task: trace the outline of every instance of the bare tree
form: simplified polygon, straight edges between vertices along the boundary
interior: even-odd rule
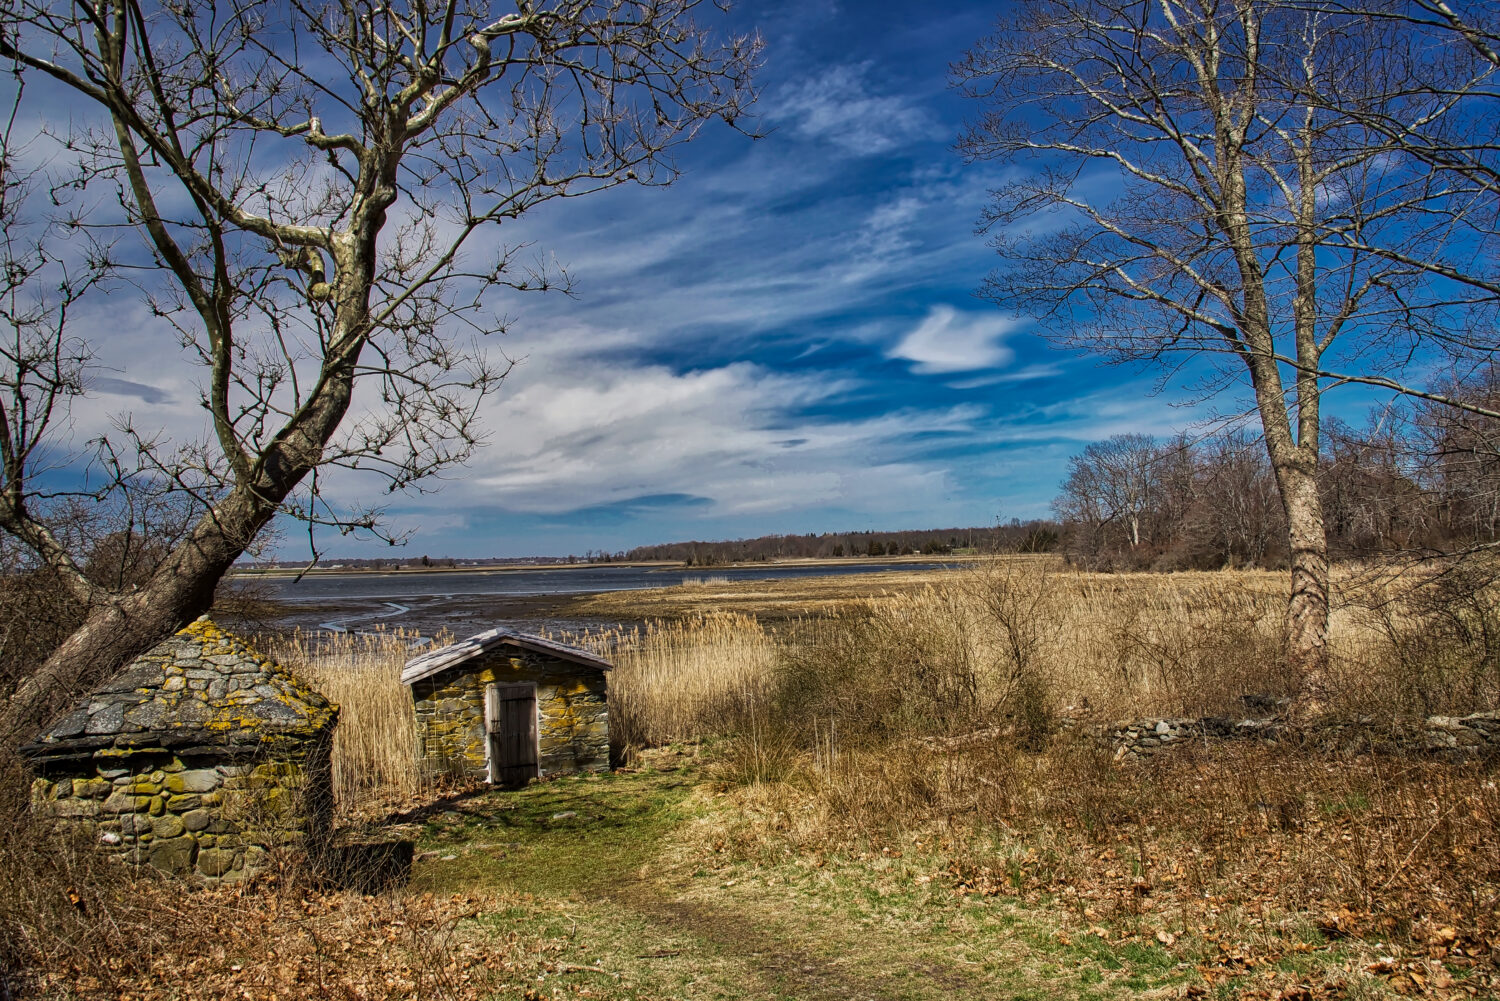
[[[1062,517],[1084,526],[1097,538],[1113,526],[1122,530],[1131,549],[1138,549],[1143,543],[1142,527],[1158,504],[1160,473],[1158,467],[1159,451],[1154,438],[1140,434],[1122,434],[1089,445],[1069,461],[1069,472],[1056,506]],[[1148,523],[1145,541],[1153,541]]]
[[[625,183],[666,183],[675,175],[669,152],[715,118],[735,124],[752,96],[749,79],[759,42],[741,37],[717,44],[692,18],[701,0],[519,0],[514,3],[255,0],[200,4],[167,0],[0,0],[0,51],[31,89],[68,102],[77,127],[50,135],[73,174],[56,172],[48,194],[65,209],[66,261],[92,275],[116,274],[140,290],[163,334],[163,351],[179,347],[201,367],[206,433],[198,441],[163,437],[125,418],[101,443],[90,493],[108,497],[143,486],[180,492],[197,506],[195,520],[148,579],[118,591],[92,580],[58,532],[40,458],[68,401],[87,387],[90,345],[64,321],[84,282],[65,282],[34,321],[12,325],[38,363],[13,356],[4,391],[0,528],[26,545],[89,610],[84,622],[10,698],[0,730],[22,733],[37,725],[59,694],[91,682],[208,608],[218,579],[278,513],[342,531],[379,528],[378,511],[336,509],[322,497],[320,470],[367,470],[384,476],[390,490],[410,487],[466,458],[484,437],[476,410],[509,368],[491,359],[478,338],[495,328],[486,292],[553,287],[559,275],[524,263],[518,247],[482,252],[477,235],[552,199],[576,197]],[[78,249],[87,241],[109,249],[91,260]]]
[[[1321,400],[1328,375],[1425,392],[1402,377],[1404,364],[1431,351],[1476,354],[1494,346],[1484,315],[1490,292],[1453,278],[1445,261],[1468,254],[1484,205],[1471,184],[1458,185],[1372,123],[1370,111],[1455,134],[1482,128],[1483,110],[1469,100],[1494,69],[1467,44],[1451,36],[1424,53],[1443,67],[1443,95],[1404,88],[1405,69],[1420,55],[1398,24],[1290,0],[1039,0],[971,52],[957,70],[964,87],[986,107],[961,144],[967,156],[1029,166],[998,191],[986,220],[1004,263],[983,289],[998,305],[1041,316],[1063,342],[1103,351],[1114,358],[1186,363],[1180,354],[1212,362],[1211,387],[1248,380],[1286,516],[1291,568],[1286,634],[1288,660],[1304,682],[1304,708],[1316,708],[1324,685],[1329,589],[1327,543],[1317,481],[1321,447]]]

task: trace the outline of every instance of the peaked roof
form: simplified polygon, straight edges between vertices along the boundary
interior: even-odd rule
[[[203,616],[134,660],[76,705],[73,710],[20,750],[34,760],[73,759],[126,754],[148,748],[191,748],[194,753],[245,752],[266,744],[311,739],[335,723],[339,709],[294,674],[255,651],[243,641]]]
[[[410,685],[451,667],[465,662],[503,645],[508,645],[553,656],[603,671],[611,670],[613,664],[583,649],[549,640],[533,634],[524,633],[505,627],[497,627],[441,648],[426,652],[408,661],[401,674],[402,684]]]

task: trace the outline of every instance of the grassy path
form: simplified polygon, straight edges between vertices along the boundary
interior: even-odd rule
[[[529,962],[517,964],[514,982],[530,998],[707,999],[776,998],[822,1001],[977,998],[1100,998],[1179,995],[1191,969],[1159,948],[1094,940],[1075,945],[1059,934],[1052,914],[995,899],[976,901],[954,894],[928,877],[935,859],[811,859],[794,856],[755,862],[725,858],[691,837],[692,827],[716,809],[714,798],[698,789],[700,775],[686,760],[635,773],[548,782],[517,792],[483,792],[446,804],[423,824],[413,889],[445,893],[494,893],[507,905],[479,916],[465,932],[477,941],[524,943]]]

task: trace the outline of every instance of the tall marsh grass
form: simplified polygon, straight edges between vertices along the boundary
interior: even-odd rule
[[[844,603],[837,612],[768,629],[751,616],[721,613],[558,637],[609,657],[615,664],[608,687],[615,749],[726,737],[753,777],[780,775],[798,754],[829,760],[860,746],[883,748],[898,740],[947,740],[978,732],[1002,732],[1020,748],[1038,749],[1062,722],[1158,716],[1244,715],[1249,706],[1296,692],[1281,652],[1282,575],[1251,572],[1115,575],[1064,573],[1043,562],[1001,559],[949,575],[920,591]],[[1466,712],[1500,705],[1500,600],[1489,576],[1407,571],[1399,575],[1345,574],[1334,619],[1334,707],[1350,714],[1415,717],[1438,712]],[[414,753],[416,740],[409,695],[398,678],[415,636],[397,631],[374,635],[296,634],[267,650],[343,707],[333,759],[340,812],[347,814],[368,803],[419,796],[428,789]]]
[[[611,658],[615,666],[608,683],[613,741],[620,747],[658,746],[675,741],[707,737],[735,730],[747,714],[766,701],[780,650],[778,643],[754,618],[735,614],[710,614],[673,622],[654,622],[638,628],[607,630],[572,639]]]
[[[299,632],[271,643],[266,651],[270,657],[298,674],[341,708],[335,732],[332,763],[336,810],[346,818],[421,795],[430,790],[430,781],[419,767],[414,713],[410,693],[400,681],[400,672],[411,653],[416,634],[398,630],[361,635],[321,632]]]

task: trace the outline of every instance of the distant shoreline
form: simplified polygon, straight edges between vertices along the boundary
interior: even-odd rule
[[[897,566],[909,563],[961,563],[977,559],[975,555],[910,554],[902,556],[812,557],[693,566],[684,561],[630,561],[516,564],[481,566],[451,566],[372,568],[363,567],[313,568],[305,570],[283,567],[234,569],[227,576],[231,578],[254,578],[362,576],[372,574],[392,575],[501,574],[538,571],[603,569],[612,568],[640,568],[666,570],[700,570],[706,575],[725,569],[753,569],[759,567],[877,565]]]

